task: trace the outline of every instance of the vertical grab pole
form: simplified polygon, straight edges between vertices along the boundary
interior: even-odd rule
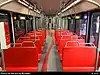
[[[13,40],[14,46],[16,42],[15,43],[15,39],[14,28],[14,22],[13,17],[13,13],[10,12],[11,18],[11,22],[12,28]]]
[[[33,17],[33,23],[34,35],[34,42],[36,42],[36,32],[35,34],[36,30],[36,26],[35,23],[36,25],[35,20],[35,15],[37,14],[33,12],[34,16]]]
[[[35,25],[35,35],[34,33],[35,39],[35,43],[36,41],[36,25]],[[35,23],[36,24],[35,21],[36,22],[35,18],[36,19],[34,16],[34,25]]]
[[[100,32],[99,35],[99,41],[98,39],[99,43],[98,41],[98,47],[96,51],[96,62],[95,65],[96,63],[95,69],[97,72],[98,68],[98,59],[99,61],[98,57],[99,58],[100,46]],[[99,29],[99,31],[100,31],[100,30]]]
[[[60,19],[60,38],[61,36],[61,17]]]
[[[4,52],[2,48],[1,50],[1,55],[2,63],[3,67],[2,65],[3,69],[3,71],[6,71],[5,61],[4,60]]]
[[[2,48],[1,50],[1,44],[0,42],[0,47],[1,59],[3,70],[1,71],[6,71],[6,68],[4,58],[4,53]]]

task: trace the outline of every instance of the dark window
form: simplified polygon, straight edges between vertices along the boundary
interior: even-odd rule
[[[75,20],[74,19],[70,19],[69,21],[68,19],[68,25],[70,26],[68,26],[70,31],[74,32],[75,26]]]
[[[91,23],[90,38],[90,43],[94,43],[97,47],[97,43],[99,31],[100,19],[100,12],[96,12],[92,14]]]

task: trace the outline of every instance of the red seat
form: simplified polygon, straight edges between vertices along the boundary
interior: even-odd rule
[[[58,50],[60,56],[60,60],[62,60],[62,54],[63,48],[64,48],[67,41],[68,41],[70,40],[62,39],[61,39],[59,43]]]
[[[37,35],[39,38],[41,42],[42,47],[43,46],[43,42],[44,43],[42,35]]]
[[[64,35],[60,38],[62,39],[66,39],[69,40],[70,39],[71,41],[71,36],[69,35]]]
[[[43,41],[43,46],[45,44],[46,38],[46,32],[44,31],[42,31]]]
[[[24,41],[22,40],[16,40],[16,43],[22,43]]]
[[[12,47],[14,48],[10,48],[4,51],[4,56],[5,60],[6,70],[8,72],[37,72],[38,70],[38,53],[36,49],[36,47]]]
[[[40,61],[43,49],[42,50],[42,46],[40,42],[40,39],[36,39],[36,42],[35,42],[38,52],[38,61]]]
[[[13,47],[21,47],[22,45],[22,43],[15,43],[15,46]]]
[[[56,44],[58,45],[61,38],[60,34],[58,37],[57,35]]]
[[[36,49],[38,52],[38,61],[40,61],[42,52],[42,45],[40,44],[40,40],[38,39],[37,38],[35,43],[34,43],[31,41],[25,41],[22,43],[22,47],[34,47],[34,45],[36,45]]]
[[[80,44],[80,46],[85,46],[85,40],[83,39],[77,39],[76,42],[77,40]]]
[[[58,49],[60,57],[61,61],[62,59],[62,51],[65,46],[66,42],[71,40],[71,36],[63,35],[60,40],[58,45]]]
[[[66,44],[69,48],[69,46],[74,47],[75,45],[75,47],[80,45],[79,42],[75,41],[69,41],[67,42],[66,43]]]
[[[62,64],[64,73],[65,72],[94,72],[95,71],[95,67],[96,53],[96,47],[86,46],[82,47],[78,46],[74,47],[76,46],[69,46],[71,47],[66,46],[63,51],[63,59]]]
[[[26,38],[26,40],[31,38],[27,36],[23,36],[25,37],[21,37],[19,38],[25,40]]]
[[[22,47],[34,47],[35,45],[33,41],[25,41],[22,43]]]
[[[72,35],[71,38],[71,40],[77,40],[78,38],[78,36],[76,35]]]

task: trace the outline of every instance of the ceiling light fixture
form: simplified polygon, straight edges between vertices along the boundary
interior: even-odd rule
[[[80,16],[76,16],[75,19],[80,19]]]
[[[62,13],[60,12],[57,14],[60,15]]]
[[[25,2],[25,3],[20,0],[17,1],[22,4],[31,9],[33,9],[33,6],[31,5],[29,6],[28,4],[30,3]],[[22,0],[24,1],[26,0]],[[27,4],[26,5],[26,3],[27,3]]]
[[[23,0],[25,3],[29,5],[29,3],[25,0]]]
[[[1,6],[10,2],[14,0],[8,0],[0,4],[0,6]]]
[[[87,1],[97,5],[100,7],[100,4],[95,1],[91,0],[87,0]]]
[[[75,5],[81,1],[83,0],[77,0],[75,1],[67,7],[61,11],[62,13],[69,9],[70,8]],[[59,16],[61,13],[58,13]]]
[[[20,0],[17,1],[22,4],[31,9],[33,9],[33,6],[31,5],[29,6],[27,2],[27,5],[25,1],[25,3]],[[34,11],[40,14],[40,11],[37,9],[34,10]],[[22,0],[24,1],[26,0]]]
[[[40,14],[40,11],[38,10],[33,10],[36,12]]]
[[[77,0],[71,4],[63,10],[60,12],[64,12],[73,6],[83,0]]]
[[[28,7],[28,4],[25,3],[20,0],[18,0],[18,2]]]
[[[64,12],[73,6],[82,1],[83,0],[77,0],[71,4],[67,7],[61,11],[63,13]],[[100,4],[95,1],[91,0],[85,0],[92,3],[98,6],[99,8],[100,6]],[[60,15],[62,13],[58,14]]]

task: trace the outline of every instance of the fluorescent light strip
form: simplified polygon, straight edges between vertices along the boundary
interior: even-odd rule
[[[1,6],[10,2],[14,0],[8,0],[0,4],[0,6]]]
[[[31,6],[29,8],[33,9],[33,6],[25,0],[22,0],[27,4]]]
[[[28,7],[31,9],[33,9],[33,7]]]
[[[32,7],[25,3],[20,0],[18,0],[18,2],[30,8],[31,9],[33,9],[33,5]]]
[[[87,0],[87,1],[92,3],[95,4],[100,7],[100,4],[95,1],[91,0]]]
[[[20,0],[18,0],[18,2],[28,7],[29,6]]]
[[[57,14],[60,15],[62,11],[62,14],[64,12],[73,6],[83,0],[77,0],[64,9],[59,13]]]
[[[62,12],[58,13],[58,15],[62,14],[60,13]]]
[[[25,17],[20,17],[21,20],[25,20]]]
[[[20,0],[18,0],[18,2],[30,8],[30,9],[33,9],[33,6],[32,5],[31,6],[29,6]],[[40,11],[39,10],[34,10],[36,12],[40,14]],[[32,7],[31,7],[32,6]]]
[[[27,4],[29,4],[26,0],[22,0]]]
[[[83,0],[77,0],[71,4],[63,10],[60,12],[63,12],[67,10],[73,6]]]
[[[81,1],[83,0],[77,0],[71,4],[63,10],[61,11],[62,13],[70,8]],[[91,0],[85,0],[92,3],[100,7],[100,4],[95,1]],[[61,13],[58,13],[59,16]]]
[[[38,10],[33,10],[36,12],[40,14],[40,11]]]

